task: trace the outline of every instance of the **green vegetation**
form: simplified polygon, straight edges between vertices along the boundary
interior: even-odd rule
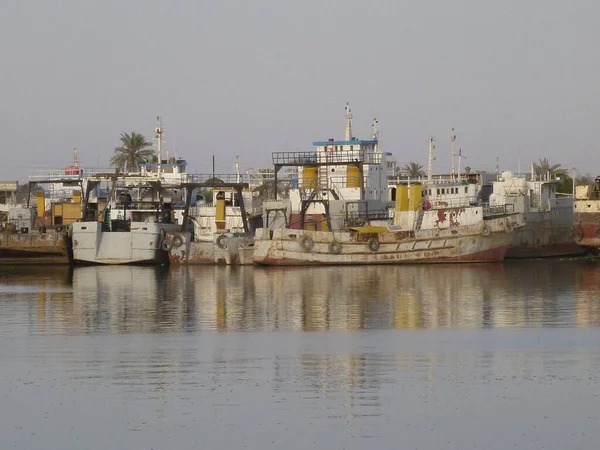
[[[567,171],[561,167],[561,164],[550,164],[547,158],[539,159],[539,164],[534,162],[533,165],[535,174],[544,177],[548,175],[552,178],[558,177],[563,178],[567,175]]]
[[[403,167],[402,171],[406,172],[407,176],[411,178],[415,178],[424,177],[425,173],[422,165],[415,162],[411,161]]]
[[[116,147],[114,151],[114,156],[110,159],[110,164],[120,170],[134,172],[138,171],[140,164],[147,163],[154,154],[154,152],[150,147],[153,145],[141,134],[133,132],[129,134],[123,132],[120,139],[123,146]]]

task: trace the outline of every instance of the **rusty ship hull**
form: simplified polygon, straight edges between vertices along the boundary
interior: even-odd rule
[[[596,253],[600,253],[600,200],[578,200],[575,204],[574,222],[572,232],[574,240],[581,246]]]
[[[49,264],[66,264],[70,262],[69,253],[70,247],[66,233],[56,232],[40,233],[36,232],[23,234],[19,233],[10,233],[4,232],[0,234],[0,264],[13,264],[22,263],[26,264],[33,263],[40,264],[44,263]]]
[[[567,208],[557,208],[547,212],[524,213],[526,225],[514,231],[511,244],[505,258],[537,258],[583,255],[587,250],[574,240],[572,232],[573,216],[572,207]]]
[[[193,240],[190,232],[168,232],[165,237],[162,244],[163,250],[167,251],[169,256],[169,264],[174,265],[253,265],[254,243],[254,236],[242,235],[231,233],[215,233],[211,241],[200,241]]]
[[[352,231],[335,232],[280,229],[273,230],[263,229],[257,231],[253,263],[260,265],[338,265],[373,264],[495,262],[504,260],[512,240],[512,232],[523,225],[521,214],[509,217],[486,220],[479,224],[431,230],[412,230],[400,231],[390,230],[378,233],[364,233]]]

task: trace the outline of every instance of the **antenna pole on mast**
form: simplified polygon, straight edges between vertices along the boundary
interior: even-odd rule
[[[496,169],[497,179],[499,179],[499,173],[500,175],[499,168],[499,157],[496,157]]]
[[[430,183],[432,180],[432,166],[433,158],[434,160],[433,154],[435,147],[434,142],[434,138],[430,136],[429,140],[429,144],[428,163],[428,171],[427,178]]]
[[[162,161],[162,135],[163,131],[161,122],[160,117],[157,117],[157,122],[155,130],[156,135],[155,136],[157,140],[157,153],[158,163],[157,170],[159,178],[161,177],[162,165],[161,167]]]
[[[352,115],[350,107],[348,101],[345,108],[346,114],[346,121],[345,136],[345,140],[348,141],[352,140]]]
[[[455,144],[456,136],[454,130],[454,128],[452,128],[451,135],[451,154],[452,152],[451,159],[451,173],[453,181],[455,177],[455,157],[456,159],[455,152]]]

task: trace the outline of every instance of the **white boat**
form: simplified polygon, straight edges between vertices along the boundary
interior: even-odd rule
[[[84,220],[71,224],[69,232],[72,242],[74,264],[155,264],[168,262],[167,253],[160,247],[165,233],[182,229],[182,224],[177,222],[177,215],[183,223],[181,212],[174,209],[175,202],[181,200],[182,192],[180,188],[186,174],[181,171],[186,167],[183,160],[170,163],[162,160],[161,147],[163,129],[157,118],[156,136],[157,142],[157,164],[147,164],[139,173],[95,173],[89,176],[84,176],[82,184],[84,192],[83,213]]]
[[[168,261],[167,255],[160,245],[166,232],[180,230],[182,226],[176,221],[174,211],[171,207],[171,200],[164,191],[161,195],[160,183],[148,176],[133,176],[123,175],[111,180],[112,188],[106,203],[98,201],[99,197],[95,196],[96,202],[85,202],[84,208],[85,212],[84,217],[95,219],[72,223],[69,232],[72,240],[73,258],[75,264],[156,264]],[[97,192],[101,181],[90,178],[85,181],[92,192]]]
[[[71,225],[71,231],[73,250],[73,259],[75,264],[156,264],[168,262],[167,254],[161,249],[161,242],[166,232],[180,229],[179,225],[154,222],[140,222],[130,221],[125,229],[108,230],[104,228],[104,223],[96,221],[89,222],[77,222]]]

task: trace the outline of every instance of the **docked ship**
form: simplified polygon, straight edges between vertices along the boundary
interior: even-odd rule
[[[554,179],[537,179],[533,172],[530,177],[522,176],[514,176],[512,172],[504,171],[498,180],[493,182],[493,191],[489,198],[489,205],[494,206],[509,204],[513,205],[515,211],[523,214],[526,225],[513,233],[511,244],[506,256],[508,258],[532,258],[577,255],[584,253],[585,249],[575,242],[572,231],[574,200],[572,194],[557,194],[557,188],[561,181]]]
[[[291,189],[289,201],[265,202],[263,218],[266,226],[256,231],[254,263],[264,265],[386,264],[411,263],[478,262],[503,261],[512,240],[512,233],[524,225],[523,217],[505,205],[486,207],[477,202],[477,186],[459,181],[437,185],[431,178],[431,170],[426,184],[399,185],[394,189],[392,203],[387,200],[386,153],[379,150],[377,128],[374,120],[372,138],[368,140],[357,140],[351,133],[351,112],[346,106],[346,131],[344,140],[337,141],[333,139],[314,143],[316,149],[311,152],[273,153],[276,181],[278,172],[284,167],[298,167],[298,189]]]
[[[12,228],[9,226],[0,226],[0,264],[32,263],[41,264],[65,264],[69,262],[69,249],[67,245],[67,234],[60,227],[58,231],[53,229],[42,232],[38,230],[29,231],[25,233]]]
[[[597,253],[600,249],[600,176],[597,176],[592,186],[576,186],[575,194],[573,227],[572,231],[574,240],[583,247]]]
[[[73,150],[73,162],[64,168],[49,170],[37,170],[30,172],[26,203],[16,205],[16,195],[12,198],[11,205],[4,205],[5,214],[0,213],[0,263],[21,264],[68,264],[71,256],[70,240],[67,233],[68,225],[81,219],[81,193],[80,186],[82,169],[78,166],[77,148]],[[14,182],[13,186],[5,186],[13,189],[15,195],[18,183]],[[7,197],[5,192],[0,197]]]
[[[161,195],[161,184],[159,180],[149,176],[134,176],[122,174],[117,176],[99,174],[86,178],[85,183],[94,201],[86,201],[84,207],[84,220],[70,225],[70,234],[72,238],[73,260],[75,264],[155,264],[167,262],[167,255],[160,247],[165,232],[178,230],[182,227],[174,220],[170,196]],[[113,185],[106,199],[102,197],[100,185],[105,182],[109,182]]]
[[[62,226],[52,227],[49,219],[47,227],[43,221],[45,211],[43,193],[39,196],[35,207],[12,206],[7,209],[5,218],[0,224],[0,264],[31,263],[68,263],[68,256],[67,235]]]
[[[170,264],[179,265],[213,264],[226,265],[251,265],[254,248],[254,229],[261,223],[262,209],[259,196],[239,174],[219,175],[191,175],[187,183],[183,185],[187,193],[184,215],[192,225],[191,229],[167,232],[162,243],[162,249],[168,252]],[[208,189],[213,198],[208,200],[198,194],[200,190],[205,193]]]
[[[163,128],[157,118],[156,136],[157,142],[157,151],[156,164],[145,164],[139,172],[132,173],[106,172],[97,172],[82,178],[83,203],[83,220],[71,224],[69,231],[72,239],[73,259],[74,264],[156,264],[169,262],[167,256],[161,246],[165,233],[182,229],[182,224],[177,219],[178,214],[182,223],[181,211],[176,211],[176,201],[180,201],[182,176],[184,175],[185,161],[175,161],[171,163],[162,159],[161,151]]]

